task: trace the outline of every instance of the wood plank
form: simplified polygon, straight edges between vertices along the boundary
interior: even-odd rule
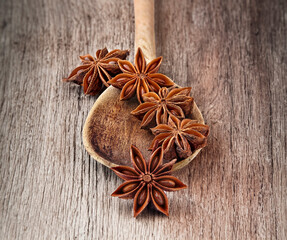
[[[89,111],[97,97],[85,97],[78,86],[61,83],[60,79],[68,74],[79,62],[77,56],[87,53],[93,54],[101,47],[131,49],[130,61],[134,54],[133,48],[134,18],[132,1],[93,0],[77,1],[12,0],[0,2],[0,61],[1,65],[0,78],[0,137],[0,239],[137,239],[141,237],[154,239],[287,239],[287,168],[286,164],[287,92],[287,25],[286,21],[287,3],[283,0],[269,1],[250,0],[238,1],[176,0],[156,1],[156,30],[157,54],[165,57],[160,70],[181,86],[193,86],[193,95],[211,129],[209,144],[189,166],[175,174],[190,187],[182,192],[168,193],[170,210],[169,218],[149,208],[136,219],[132,218],[132,202],[109,197],[111,193],[122,182],[110,170],[91,159],[84,149],[82,142],[82,128]]]

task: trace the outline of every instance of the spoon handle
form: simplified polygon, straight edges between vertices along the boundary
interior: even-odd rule
[[[137,50],[139,46],[142,50],[147,62],[149,62],[156,57],[155,42],[154,19],[154,0],[134,0],[135,27],[135,53]]]

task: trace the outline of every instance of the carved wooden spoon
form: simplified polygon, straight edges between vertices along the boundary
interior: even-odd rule
[[[154,137],[150,131],[140,128],[141,121],[129,113],[136,108],[139,104],[135,97],[127,101],[120,101],[120,90],[110,86],[102,94],[97,100],[88,115],[83,130],[83,142],[85,147],[88,152],[94,159],[108,167],[114,167],[118,165],[130,165],[130,161],[129,150],[132,143],[140,149],[146,158],[151,154],[148,150]],[[140,46],[148,63],[150,61],[156,57],[155,44],[154,21],[154,0],[134,0],[135,22],[135,51]],[[182,168],[191,162],[202,149],[198,149],[189,157],[176,163],[172,169],[175,170]],[[194,101],[193,112],[191,118],[195,119],[204,125],[204,120],[200,111]]]

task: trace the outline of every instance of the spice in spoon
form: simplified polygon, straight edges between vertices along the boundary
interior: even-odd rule
[[[207,137],[209,133],[209,127],[206,125],[198,123],[196,120],[186,119],[180,120],[171,114],[168,120],[168,124],[160,124],[154,128],[150,129],[154,135],[156,135],[151,145],[150,149],[153,149],[156,144],[162,147],[165,155],[171,157],[176,157],[180,160],[188,157],[196,150],[204,147],[207,143]]]
[[[131,159],[134,168],[126,166],[120,166],[111,168],[117,175],[126,181],[118,187],[111,196],[127,199],[134,198],[134,217],[137,217],[147,206],[151,201],[157,210],[168,216],[168,200],[164,191],[175,191],[188,187],[179,180],[171,175],[171,170],[176,160],[174,160],[162,165],[163,156],[163,152],[161,148],[157,148],[152,154],[148,162],[146,162],[138,148],[132,145],[130,149]]]
[[[162,61],[162,57],[155,58],[147,65],[142,51],[139,47],[135,56],[135,67],[131,62],[124,60],[119,60],[118,64],[123,73],[119,74],[108,82],[108,83],[117,88],[122,89],[120,96],[120,100],[126,100],[131,98],[136,94],[139,102],[142,103],[143,99],[143,94],[150,92],[158,92],[161,87],[169,87],[174,85],[173,81],[163,74],[157,73]]]
[[[194,98],[190,97],[191,87],[181,88],[175,88],[170,90],[165,87],[160,89],[158,94],[153,92],[148,92],[150,93],[143,94],[143,99],[144,103],[140,104],[136,109],[130,113],[142,120],[141,127],[145,127],[151,123],[156,118],[156,124],[167,124],[169,115],[173,115],[178,118],[182,119],[190,115],[192,110],[193,103],[193,99]]]

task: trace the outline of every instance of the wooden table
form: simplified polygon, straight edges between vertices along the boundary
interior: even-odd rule
[[[92,0],[79,1],[75,0],[56,1],[52,0],[1,0],[0,5],[1,32],[0,59],[1,66],[0,99],[1,142],[0,191],[0,239],[9,239],[287,239],[287,181],[286,150],[287,108],[287,2],[283,0],[270,1],[266,0],[237,1],[227,0],[156,1],[156,30],[157,54],[165,57],[160,71],[169,76],[180,85],[193,87],[193,95],[211,129],[209,144],[189,166],[174,174],[190,187],[186,190],[169,194],[170,218],[148,209],[135,220],[132,216],[132,202],[110,197],[115,188],[122,182],[110,170],[89,157],[83,146],[81,134],[84,122],[97,97],[84,96],[81,87],[61,82],[79,62],[78,56],[87,53],[95,54],[96,50],[105,46],[109,48],[131,49],[129,60],[133,60],[134,18],[132,1]]]

